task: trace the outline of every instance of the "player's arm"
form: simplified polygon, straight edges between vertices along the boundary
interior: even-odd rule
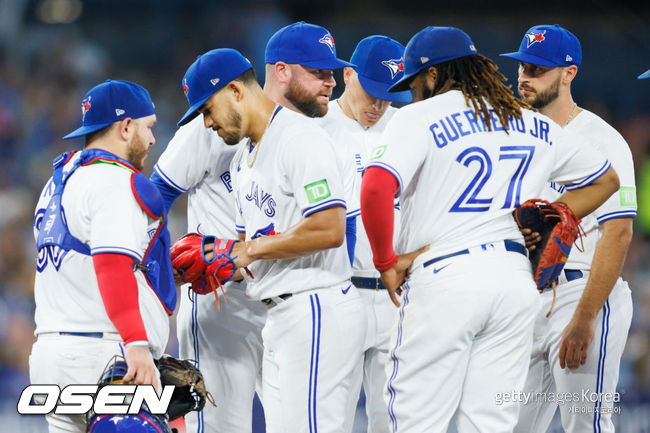
[[[319,251],[341,246],[345,239],[345,222],[346,212],[345,207],[336,205],[311,214],[304,218],[298,223],[281,233],[273,236],[265,236],[236,244],[233,248],[233,255],[239,256],[235,261],[238,267],[245,266],[256,260],[267,259],[279,259],[299,257],[309,255]]]
[[[611,166],[603,175],[597,178],[591,183],[578,189],[568,190],[561,195],[556,201],[565,203],[575,214],[578,219],[582,218],[596,210],[601,205],[619,188],[619,179],[617,173]]]
[[[140,313],[137,282],[133,270],[134,259],[130,256],[116,253],[100,253],[92,255],[100,293],[108,316],[126,345],[125,358],[128,368],[127,374],[124,378],[125,382],[131,381],[136,384],[150,384],[157,388],[158,384],[156,370],[150,350],[145,327]]]
[[[587,355],[594,336],[595,319],[605,303],[622,271],[623,266],[632,237],[633,231],[633,221],[632,217],[611,219],[601,223],[602,234],[597,244],[593,258],[591,270],[585,289],[571,320],[563,332],[559,353],[560,367],[573,369],[585,364],[587,360]]]

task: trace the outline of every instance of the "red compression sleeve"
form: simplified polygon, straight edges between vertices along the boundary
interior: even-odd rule
[[[370,167],[364,172],[361,189],[361,214],[364,226],[369,239],[373,255],[373,261],[377,270],[382,271],[386,270],[393,266],[397,260],[393,245],[394,219],[394,196],[399,184],[393,174],[380,167]]]
[[[146,331],[140,314],[137,283],[133,269],[133,257],[116,253],[93,254],[93,262],[102,299],[109,318],[126,344],[136,341],[147,341]]]

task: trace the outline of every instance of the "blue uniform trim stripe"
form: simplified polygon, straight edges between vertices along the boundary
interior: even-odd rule
[[[235,230],[239,233],[245,233],[246,231],[245,227],[243,226],[236,225],[235,228]]]
[[[360,209],[355,209],[357,210],[353,210],[347,213],[346,216],[347,218],[356,217],[360,215]]]
[[[325,209],[336,206],[341,206],[346,207],[345,201],[340,199],[331,199],[333,200],[328,200],[317,205],[307,208],[303,212],[303,216],[306,217],[312,214]]]
[[[91,249],[91,255],[106,253],[117,253],[127,255],[134,258],[139,261],[142,261],[142,255],[130,249],[121,247],[114,246],[110,247],[99,247]]]
[[[605,221],[612,219],[628,217],[636,218],[637,216],[637,211],[635,210],[626,210],[624,211],[618,211],[605,214],[597,218],[597,220],[599,224]]]
[[[310,296],[312,316],[312,336],[309,385],[308,406],[309,433],[317,433],[317,389],[318,369],[320,345],[321,323],[321,309],[318,294]]]
[[[597,171],[582,181],[578,183],[574,184],[566,185],[566,190],[572,190],[581,188],[587,186],[603,175],[611,166],[611,163],[607,160],[604,165]]]
[[[199,347],[198,334],[198,304],[197,293],[189,289],[192,303],[191,326],[192,340],[193,342],[194,358],[196,361],[196,366],[200,367]],[[197,428],[196,433],[204,433],[204,424],[203,411],[197,411]]]
[[[603,387],[607,341],[609,329],[609,325],[610,307],[608,299],[603,307],[603,316],[601,328],[601,335],[599,357],[597,372],[596,391],[597,397],[594,408],[594,422],[593,420],[594,433],[601,433],[601,395]]]
[[[154,167],[154,170],[168,185],[182,193],[187,192],[187,189],[185,189],[181,187],[171,180],[171,178],[165,174],[159,166],[157,163]]]
[[[399,365],[399,361],[396,355],[397,349],[401,346],[403,329],[404,311],[409,302],[409,296],[410,286],[405,282],[406,291],[405,289],[404,301],[400,310],[399,317],[397,338],[395,345],[390,354],[391,359],[393,363],[393,370],[390,378],[389,378],[387,386],[389,394],[388,412],[392,423],[392,432],[397,433],[397,423],[394,411],[394,406],[396,398],[396,392],[393,386],[393,383],[397,375]]]
[[[372,166],[381,168],[389,172],[395,177],[398,182],[399,186],[398,191],[395,197],[399,197],[403,191],[403,182],[401,177],[397,170],[385,163],[377,161],[367,164],[366,169]]]

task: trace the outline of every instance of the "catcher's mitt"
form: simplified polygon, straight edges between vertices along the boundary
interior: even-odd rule
[[[541,238],[533,251],[529,253],[529,258],[532,264],[535,281],[539,290],[542,291],[557,282],[569,255],[572,246],[579,234],[579,223],[576,217],[569,207],[560,202],[551,203],[541,199],[531,199],[523,203],[513,211],[513,216],[520,229],[528,228],[540,234]]]
[[[160,373],[160,379],[163,386],[168,385],[174,385],[175,387],[167,412],[170,420],[176,419],[192,411],[201,411],[204,407],[207,401],[216,406],[215,402],[212,396],[205,388],[203,376],[200,370],[195,366],[193,361],[187,360],[180,360],[168,355],[163,355],[156,363],[158,369]]]

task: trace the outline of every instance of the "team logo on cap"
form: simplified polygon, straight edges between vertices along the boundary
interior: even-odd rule
[[[525,36],[527,40],[527,48],[528,48],[535,43],[541,42],[545,40],[545,36],[546,30],[543,31],[538,33],[534,32],[530,32],[525,35]]]
[[[334,53],[334,41],[333,37],[329,34],[327,34],[320,39],[319,38],[319,42],[328,46],[332,53]]]
[[[82,100],[82,106],[81,104],[82,114],[82,122],[85,118],[85,115],[87,112],[91,107],[91,102],[90,104],[91,96],[88,96],[86,99]]]
[[[185,95],[187,96],[189,91],[189,88],[187,84],[187,79],[184,79],[183,82],[183,90]]]
[[[391,74],[391,79],[394,79],[397,74],[401,72],[403,72],[404,68],[403,60],[401,59],[389,59],[391,60],[382,61],[381,64],[385,66],[390,70]]]

